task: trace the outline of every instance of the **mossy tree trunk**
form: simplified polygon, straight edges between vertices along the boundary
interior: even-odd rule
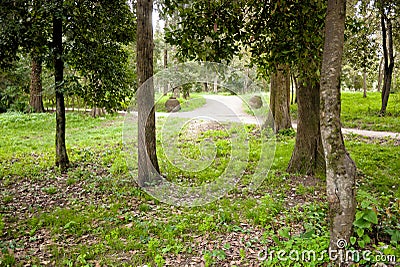
[[[340,80],[344,38],[344,31],[346,11],[346,0],[328,0],[327,14],[325,28],[325,40],[321,76],[321,89],[320,93],[321,103],[321,126],[322,140],[326,164],[327,198],[329,206],[328,218],[330,222],[330,250],[336,250],[341,248],[338,244],[339,239],[349,241],[352,231],[356,205],[355,194],[355,187],[356,167],[354,162],[346,151],[341,130],[340,111],[341,111],[340,92]],[[341,263],[337,261],[334,263],[338,266]]]

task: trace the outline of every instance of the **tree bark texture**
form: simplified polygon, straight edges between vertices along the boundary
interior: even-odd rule
[[[163,57],[164,65],[164,69],[167,69],[168,67],[168,45],[165,41],[164,52],[164,59]],[[163,93],[164,96],[168,94],[169,86],[167,82],[164,86]],[[164,29],[167,29],[168,25],[168,19],[166,19]]]
[[[365,69],[363,72],[363,98],[366,98],[367,96],[367,74]]]
[[[380,113],[381,115],[385,115],[389,98],[391,87],[393,70],[394,68],[394,56],[393,49],[392,24],[391,19],[386,16],[384,8],[384,1],[380,0],[381,24],[382,31],[382,35],[384,63],[384,74],[382,90],[381,95],[381,99],[382,103]]]
[[[153,80],[149,78],[153,77],[153,50],[154,46],[153,41],[152,18],[153,4],[153,0],[139,0],[137,3],[137,73],[139,90],[137,94],[138,112],[138,182],[140,186],[146,186],[146,184],[152,182],[155,172],[159,172],[159,167],[156,152],[156,137],[155,120],[154,97],[154,87]]]
[[[271,76],[270,99],[270,107],[273,118],[274,124],[274,130],[277,134],[279,131],[292,128],[290,116],[290,77],[289,68],[286,66],[277,67],[277,71]]]
[[[383,57],[382,57],[380,61],[378,72],[378,80],[377,91],[380,92],[381,92],[382,80],[383,79],[382,75],[383,77],[382,73]]]
[[[319,93],[320,87],[318,83],[312,81],[312,77],[299,79],[297,91],[298,117],[296,140],[294,149],[288,166],[287,171],[291,173],[300,173],[310,175],[325,171],[325,163],[321,139],[320,124],[320,108]]]
[[[63,75],[64,65],[62,57],[63,50],[62,43],[62,17],[61,13],[63,2],[62,0],[58,0],[57,3],[58,10],[53,15],[53,35],[54,57],[55,79],[55,87],[56,109],[56,165],[60,167],[61,171],[64,172],[68,169],[69,161],[66,149],[65,134],[66,119],[65,116],[65,107],[63,89]]]
[[[352,232],[352,227],[354,219],[356,206],[355,193],[355,186],[356,168],[355,164],[347,152],[344,145],[341,129],[340,112],[341,108],[340,89],[340,80],[344,38],[344,31],[346,8],[346,0],[328,0],[327,12],[325,28],[325,40],[321,76],[321,88],[320,92],[321,104],[321,131],[326,163],[327,197],[329,207],[328,218],[330,222],[330,249],[338,249],[337,243],[339,239],[345,239],[348,243]],[[336,261],[336,265],[340,264]]]
[[[42,64],[40,60],[36,57],[33,56],[32,59],[31,63],[30,88],[30,101],[31,111],[37,113],[41,113],[45,112],[43,104],[42,95],[42,82],[41,78],[42,70]]]

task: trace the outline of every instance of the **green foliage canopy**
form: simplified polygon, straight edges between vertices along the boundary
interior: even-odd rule
[[[85,0],[64,0],[61,10],[56,9],[54,1],[37,0],[33,1],[11,0],[6,0],[0,2],[0,67],[4,68],[12,66],[20,54],[27,54],[45,61],[48,67],[53,68],[52,55],[51,28],[53,16],[63,16],[63,40],[64,46],[63,57],[67,74],[64,81],[64,93],[71,95],[75,94],[83,98],[88,105],[99,107],[103,107],[110,111],[120,108],[122,103],[133,94],[132,86],[135,80],[134,72],[128,67],[128,51],[124,46],[135,40],[135,15],[125,0],[110,1],[102,0],[91,1]]]
[[[179,21],[167,31],[166,40],[171,44],[178,46],[178,53],[181,57],[189,59],[211,60],[219,62],[223,60],[230,60],[234,54],[238,54],[241,46],[248,46],[252,55],[252,63],[257,65],[261,73],[267,74],[275,69],[279,64],[288,64],[308,76],[312,75],[319,77],[315,70],[319,71],[321,61],[323,45],[323,34],[326,5],[325,1],[306,0],[302,1],[293,0],[285,1],[266,1],[244,0],[230,1],[226,0],[212,1],[199,0],[184,4],[180,1],[169,0],[164,2],[166,13],[171,14],[179,14]],[[307,73],[309,69],[315,72]]]

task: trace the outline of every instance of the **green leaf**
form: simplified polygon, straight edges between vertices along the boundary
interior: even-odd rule
[[[369,229],[371,227],[371,223],[370,222],[365,220],[362,218],[358,220],[356,220],[353,224],[353,225],[360,228]]]
[[[399,242],[400,240],[400,231],[398,230],[394,230],[390,229],[385,231],[386,232],[391,236],[391,241],[394,242]]]
[[[360,219],[364,216],[364,212],[362,211],[357,211],[356,215],[355,216],[355,221],[358,221]]]
[[[350,244],[353,245],[356,243],[356,237],[352,236],[351,238],[350,236]]]
[[[377,215],[373,210],[367,210],[363,212],[365,213],[364,214],[363,218],[368,221],[374,224],[378,224],[378,220]]]
[[[278,232],[281,237],[284,237],[289,239],[290,237],[289,232],[289,228],[283,228],[278,231],[280,232]]]
[[[281,244],[281,243],[278,237],[274,235],[273,237],[272,235],[272,239],[279,247]]]
[[[358,236],[361,237],[362,237],[364,233],[364,229],[362,228],[358,228],[356,231]]]
[[[368,235],[364,235],[363,238],[363,242],[364,240],[365,244],[369,244],[371,240],[369,236]]]

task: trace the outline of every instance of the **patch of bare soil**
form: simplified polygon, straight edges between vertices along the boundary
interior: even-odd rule
[[[219,130],[223,130],[226,128],[220,123],[215,121],[201,120],[190,120],[186,125],[184,133],[185,133],[185,137],[188,139],[193,139],[195,138],[201,133],[212,130],[213,131]]]

